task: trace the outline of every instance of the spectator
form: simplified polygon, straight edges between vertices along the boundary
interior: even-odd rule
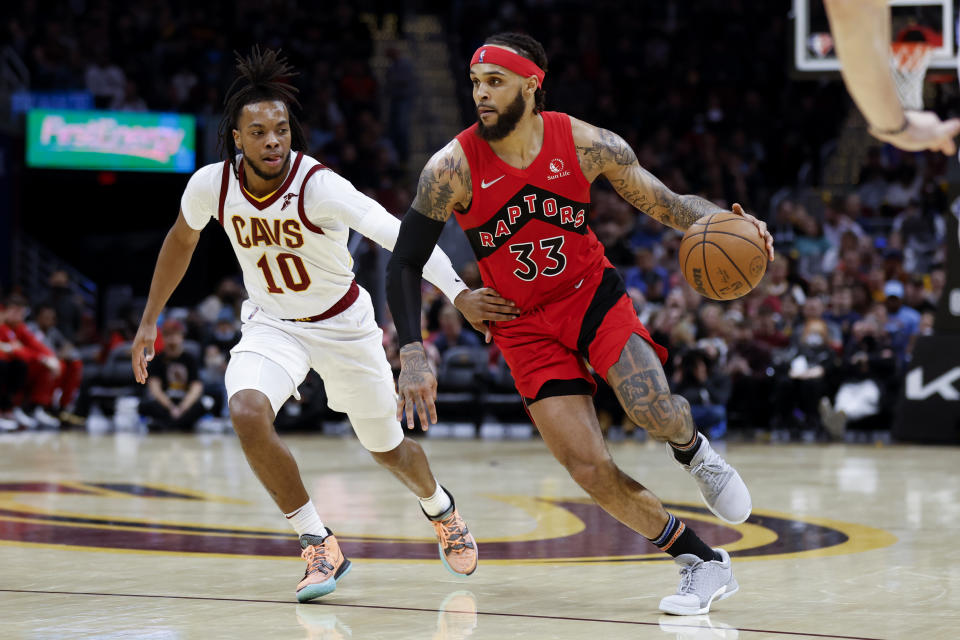
[[[798,262],[798,269],[803,275],[808,276],[821,273],[824,256],[831,246],[819,221],[811,215],[802,207],[797,207],[793,220],[794,232],[794,248]]]
[[[845,233],[850,232],[857,238],[863,237],[866,235],[863,229],[856,221],[843,212],[842,205],[836,201],[839,200],[835,197],[824,206],[823,234],[829,245],[835,247],[840,245],[841,238]]]
[[[913,273],[929,271],[937,247],[945,235],[944,223],[941,216],[922,211],[918,202],[912,201],[894,218],[892,230],[899,233],[902,239],[903,249],[902,257],[904,270]]]
[[[59,410],[54,412],[61,414],[71,409],[81,384],[83,367],[79,353],[74,345],[64,337],[56,325],[56,311],[51,305],[41,304],[36,307],[33,315],[36,320],[28,325],[28,329],[49,349],[59,358],[61,374],[54,380],[49,401],[44,397],[44,405]]]
[[[723,309],[718,303],[708,302],[701,305],[698,315],[698,323],[697,334],[698,338],[697,345],[702,349],[709,347],[716,355],[716,359],[720,367],[725,367],[727,359],[728,345],[727,341],[729,321],[723,316]]]
[[[234,318],[238,317],[240,306],[247,293],[240,283],[232,277],[222,279],[215,292],[204,299],[198,306],[201,317],[209,323],[213,323],[218,320],[225,309],[231,312]]]
[[[56,327],[67,342],[75,343],[76,334],[79,329],[83,313],[83,307],[82,303],[71,287],[68,273],[63,270],[55,270],[50,275],[48,281],[48,290],[45,298],[41,301],[41,305],[49,306],[54,309],[56,320]]]
[[[884,332],[874,316],[869,316],[854,323],[850,340],[845,349],[843,360],[838,372],[841,382],[832,405],[829,396],[822,397],[819,408],[820,416],[826,431],[833,439],[842,440],[848,426],[856,428],[875,428],[885,426],[889,417],[897,383],[897,360],[888,334]]]
[[[894,170],[895,176],[894,180],[889,186],[885,198],[885,205],[895,211],[902,209],[915,202],[919,202],[921,178],[912,159],[912,155],[904,154],[902,163]]]
[[[147,394],[140,406],[140,414],[152,419],[151,428],[190,430],[206,411],[201,401],[203,385],[199,375],[199,365],[194,356],[184,350],[185,326],[178,320],[168,320],[161,326],[165,347],[151,363],[150,377],[147,382]]]
[[[768,265],[767,273],[761,283],[765,294],[764,302],[770,305],[775,311],[780,312],[783,298],[789,296],[795,304],[801,302],[805,297],[799,287],[791,282],[789,275],[790,263],[786,256],[778,253],[774,261]]]
[[[439,323],[440,329],[432,343],[442,356],[449,348],[457,346],[480,347],[482,343],[475,333],[463,330],[463,320],[459,312],[453,305],[446,303],[441,309],[439,315]]]
[[[813,320],[822,320],[827,330],[827,345],[831,348],[839,352],[843,345],[843,337],[841,328],[826,317],[824,301],[819,297],[812,295],[807,298],[802,307],[802,317],[804,322],[809,322]]]
[[[759,307],[752,334],[754,339],[763,346],[768,351],[788,346],[790,342],[789,336],[780,329],[777,325],[778,319],[771,305],[764,303]]]
[[[388,130],[394,147],[401,163],[405,163],[409,156],[409,133],[413,111],[414,101],[418,93],[417,75],[412,62],[395,47],[390,47],[387,52],[387,56],[391,61],[386,73],[387,81],[385,91],[389,106]]]
[[[590,224],[604,248],[606,256],[614,266],[621,267],[633,264],[635,259],[629,244],[629,236],[632,231],[636,214],[632,207],[618,195],[612,192],[604,190],[596,192],[594,196],[594,218]]]
[[[773,392],[774,419],[777,428],[785,428],[795,432],[801,429],[821,430],[818,410],[820,401],[829,391],[828,382],[836,367],[835,355],[828,345],[829,335],[826,323],[821,319],[811,319],[803,323],[799,340],[782,355],[777,380]]]
[[[748,426],[761,426],[766,427],[770,424],[772,379],[769,374],[772,362],[772,348],[770,344],[755,338],[755,334],[749,318],[743,318],[734,328],[726,371],[731,379],[731,395],[728,404],[728,414],[734,415]],[[764,305],[760,309],[766,317],[766,326],[775,332],[775,327],[770,308]],[[782,344],[786,344],[785,337]]]
[[[220,416],[226,414],[227,400],[227,393],[225,385],[225,375],[227,363],[227,354],[215,344],[208,344],[203,351],[203,366],[199,373],[200,379],[203,384],[203,392],[205,396],[209,396],[213,401],[210,411],[214,416]]]
[[[824,319],[840,328],[843,343],[845,343],[849,337],[854,323],[858,321],[862,316],[853,309],[853,296],[852,289],[847,286],[836,286],[830,298],[829,310],[823,315]]]
[[[639,248],[634,251],[635,264],[625,270],[623,274],[626,287],[630,289],[637,289],[648,300],[662,302],[669,292],[668,285],[669,272],[665,268],[655,264],[653,253],[649,248]]]
[[[59,420],[52,415],[53,393],[62,372],[62,364],[53,351],[44,344],[27,326],[24,322],[28,309],[26,299],[15,295],[8,298],[6,323],[21,346],[13,352],[27,364],[28,372],[23,406],[28,416],[34,420],[37,426],[57,429],[60,425]]]
[[[108,58],[106,46],[101,46],[94,55],[94,59],[87,65],[84,76],[86,88],[93,96],[95,108],[106,109],[113,103],[118,102],[123,98],[126,85],[126,78],[122,69]]]
[[[893,349],[902,363],[906,358],[906,350],[911,338],[918,330],[921,316],[919,312],[903,304],[905,289],[903,284],[896,280],[891,280],[884,285],[883,292],[885,299],[884,306],[887,313],[886,321],[884,328],[890,336]]]
[[[933,298],[931,292],[927,290],[924,276],[919,274],[915,274],[908,277],[904,287],[905,291],[904,304],[908,307],[916,310],[922,314],[928,312],[934,312],[936,309],[936,299]]]
[[[944,290],[946,283],[946,272],[942,266],[934,268],[931,272],[929,284],[930,286],[929,299],[932,304],[936,305],[942,300]]]
[[[0,431],[8,431],[17,430],[20,426],[29,427],[36,427],[36,421],[25,414],[17,404],[26,385],[28,370],[26,361],[18,355],[22,345],[7,323],[8,313],[5,306],[0,303]]]
[[[730,376],[718,368],[714,367],[714,363],[703,350],[695,349],[689,351],[682,357],[678,380],[675,386],[675,392],[689,401],[694,423],[712,439],[723,437],[727,430],[727,418],[726,405],[730,397],[732,385]]]
[[[214,347],[222,354],[228,354],[233,347],[240,341],[240,332],[236,325],[235,315],[232,309],[228,307],[223,307],[219,313],[213,327],[209,332],[205,344],[205,348]]]

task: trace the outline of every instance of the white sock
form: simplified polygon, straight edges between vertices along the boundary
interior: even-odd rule
[[[418,498],[423,509],[429,516],[434,517],[443,513],[451,507],[452,503],[450,497],[437,482],[435,492],[430,497],[424,498]]]
[[[327,534],[324,526],[313,503],[310,499],[306,504],[290,513],[283,514],[299,536],[306,534],[318,536],[323,536]]]

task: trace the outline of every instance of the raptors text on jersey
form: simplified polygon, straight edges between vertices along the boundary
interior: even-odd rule
[[[544,128],[542,149],[528,168],[521,169],[505,164],[476,132],[477,124],[460,133],[457,137],[469,163],[472,188],[472,200],[468,211],[456,215],[465,232],[475,253],[484,283],[526,311],[571,292],[591,272],[609,266],[601,244],[587,224],[590,204],[590,185],[579,168],[569,115],[555,112],[542,112]]]

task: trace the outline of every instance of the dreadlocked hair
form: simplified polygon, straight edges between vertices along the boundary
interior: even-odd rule
[[[547,58],[545,50],[539,41],[527,34],[512,32],[503,32],[486,38],[485,43],[510,47],[520,55],[532,61],[545,72],[547,72]],[[541,87],[535,91],[534,97],[535,101],[534,113],[539,113],[545,109],[545,90]]]
[[[307,146],[302,127],[292,111],[292,107],[301,108],[296,96],[300,91],[287,81],[298,74],[288,63],[286,57],[282,57],[279,50],[263,49],[255,45],[249,56],[245,57],[235,51],[236,65],[239,75],[229,87],[224,102],[224,113],[218,128],[218,149],[222,157],[232,162],[237,153],[232,132],[236,128],[242,110],[246,105],[266,101],[280,101],[286,105],[290,127],[292,150],[305,151]]]

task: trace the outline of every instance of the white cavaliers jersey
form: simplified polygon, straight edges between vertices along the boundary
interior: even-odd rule
[[[376,202],[356,190],[349,182],[314,159],[299,152],[291,152],[289,173],[282,185],[271,195],[261,200],[248,193],[243,185],[244,168],[242,158],[235,168],[227,161],[205,166],[193,174],[182,196],[181,209],[188,226],[200,230],[213,218],[219,222],[230,239],[241,267],[245,286],[251,301],[276,318],[297,319],[318,315],[335,305],[347,292],[354,278],[351,256],[347,248],[348,232],[374,207],[382,209]]]

